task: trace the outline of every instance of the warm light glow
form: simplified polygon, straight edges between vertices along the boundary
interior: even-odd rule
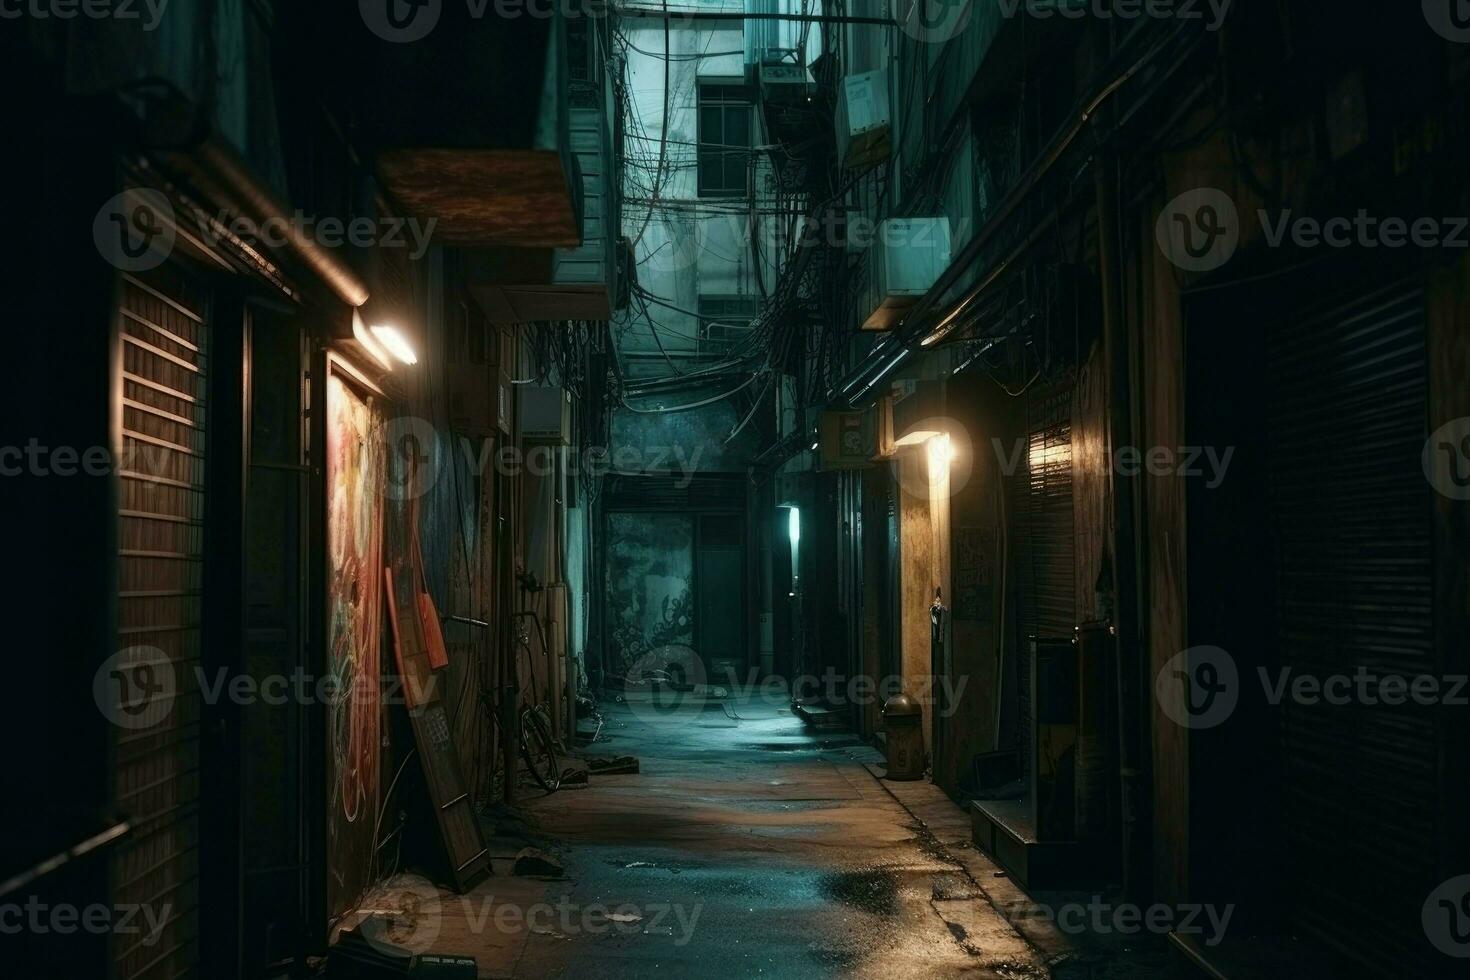
[[[947,475],[949,467],[956,455],[956,451],[949,434],[940,434],[930,440],[927,444],[928,459],[931,473],[931,479],[941,473]]]
[[[1028,451],[1029,470],[1033,473],[1042,473],[1052,470],[1070,469],[1072,456],[1070,443],[1049,443],[1039,439],[1033,439]]]
[[[354,311],[353,322],[353,337],[385,370],[391,371],[393,367],[393,361],[375,338],[366,328],[360,316]]]
[[[417,355],[404,333],[397,326],[386,324],[378,324],[370,326],[371,333],[393,357],[405,364],[412,365],[417,363]]]
[[[929,430],[913,430],[894,441],[895,447],[908,447],[921,445],[941,435],[939,431]]]

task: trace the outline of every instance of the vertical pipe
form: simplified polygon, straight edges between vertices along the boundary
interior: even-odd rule
[[[503,778],[503,801],[508,804],[515,804],[519,749],[518,690],[514,642],[511,631],[515,628],[512,611],[514,573],[512,555],[510,511],[511,489],[510,476],[497,476],[498,515],[497,554],[498,560],[497,579],[499,615],[497,619],[500,668],[500,698],[499,707]]]
[[[1143,884],[1145,786],[1140,778],[1143,770],[1142,715],[1147,705],[1142,696],[1141,679],[1147,668],[1147,652],[1143,643],[1137,563],[1138,527],[1136,523],[1137,487],[1133,479],[1108,467],[1112,506],[1112,555],[1117,602],[1115,613],[1118,633],[1116,682],[1119,711],[1119,788],[1122,816],[1121,854],[1124,896],[1138,897]],[[1108,368],[1108,454],[1133,442],[1131,350],[1121,303],[1116,200],[1117,164],[1110,150],[1101,153],[1094,169],[1097,214],[1099,267],[1105,362]]]

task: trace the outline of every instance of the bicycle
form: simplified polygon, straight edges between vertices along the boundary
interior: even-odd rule
[[[525,652],[533,698],[532,702],[521,705],[516,715],[521,756],[535,782],[549,793],[559,790],[562,772],[547,704],[535,696],[536,677],[529,633],[523,627],[515,630],[517,645]],[[509,735],[502,720],[500,711],[491,692],[482,690],[479,697],[481,705],[505,738]],[[529,610],[514,614],[513,619],[518,620],[529,618],[533,620],[544,644],[544,634],[537,614]]]

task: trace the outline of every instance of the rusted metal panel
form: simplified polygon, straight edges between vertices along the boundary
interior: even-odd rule
[[[557,151],[547,150],[399,148],[382,151],[378,158],[378,170],[394,200],[420,221],[436,220],[433,236],[436,242],[462,246],[489,245],[576,248],[583,242],[574,184],[580,180]]]

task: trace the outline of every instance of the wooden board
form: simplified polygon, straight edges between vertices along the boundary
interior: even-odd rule
[[[482,836],[451,732],[451,727],[436,675],[430,666],[417,610],[417,595],[409,582],[397,583],[390,567],[385,569],[385,583],[396,662],[402,685],[402,698],[409,715],[422,768],[442,839],[458,891],[466,891],[489,868],[489,854]]]

